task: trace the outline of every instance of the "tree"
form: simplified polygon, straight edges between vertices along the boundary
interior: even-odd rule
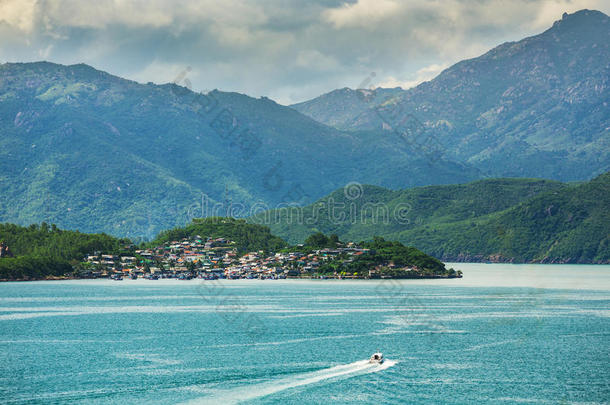
[[[195,271],[195,264],[193,262],[189,261],[186,262],[186,267],[189,272],[194,275]]]
[[[163,274],[165,270],[164,265],[162,261],[158,259],[155,259],[155,264],[157,268],[158,268]]]
[[[311,235],[305,240],[305,245],[312,248],[323,248],[327,247],[329,243],[329,240],[323,233],[319,232]]]
[[[340,242],[339,238],[337,234],[331,234],[329,238],[328,245],[329,243],[330,247],[336,247]]]

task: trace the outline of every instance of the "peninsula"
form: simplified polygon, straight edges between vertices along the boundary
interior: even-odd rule
[[[145,278],[155,280],[160,278],[193,279],[274,279],[297,278],[374,279],[396,278],[411,279],[434,278],[461,278],[462,272],[445,268],[444,263],[414,248],[378,237],[358,243],[340,241],[336,235],[312,234],[301,244],[291,246],[281,239],[271,234],[267,227],[248,223],[241,219],[213,217],[202,219],[196,219],[188,226],[162,232],[154,241],[137,246],[127,239],[118,239],[102,234],[86,234],[62,230],[46,224],[24,228],[6,224],[0,230],[10,229],[14,236],[12,241],[4,242],[6,246],[14,245],[18,256],[0,259],[0,280],[28,280],[66,278],[111,278],[115,280]],[[64,249],[66,241],[74,241],[70,249]],[[11,234],[0,233],[5,238]]]

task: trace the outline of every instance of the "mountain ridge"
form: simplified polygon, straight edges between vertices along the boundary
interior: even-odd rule
[[[542,34],[494,48],[481,57],[463,61],[443,71],[437,78],[406,91],[398,89],[358,90],[341,89],[331,94],[357,102],[363,112],[346,128],[337,129],[271,100],[215,90],[203,95],[178,84],[142,84],[115,76],[84,64],[65,66],[49,62],[0,64],[0,221],[28,224],[44,221],[56,223],[61,227],[133,237],[152,237],[163,229],[181,225],[198,216],[247,216],[279,205],[308,204],[348,183],[373,184],[393,189],[426,185],[463,183],[486,177],[539,177],[558,180],[587,180],[610,167],[610,116],[606,113],[610,95],[610,24],[604,13],[584,11],[565,17]],[[337,123],[350,115],[349,106],[329,100],[321,109]]]
[[[406,147],[398,147],[390,140],[376,140],[372,133],[338,131],[266,98],[256,99],[237,93],[227,93],[214,90],[204,95],[175,84],[142,84],[117,77],[83,64],[67,66],[41,62],[0,65],[0,190],[0,221],[24,224],[47,221],[62,227],[92,231],[102,231],[121,236],[153,236],[161,230],[186,223],[194,216],[212,215],[246,216],[252,207],[262,204],[270,207],[280,203],[307,203],[351,181],[376,182],[391,187],[459,181],[481,177],[475,168],[440,160],[432,169],[425,157],[411,158]]]
[[[477,261],[567,263],[610,263],[610,215],[606,212],[610,202],[610,171],[588,182],[566,183],[537,179],[487,179],[459,185],[427,186],[401,190],[390,190],[374,186],[361,186],[358,193],[348,189],[340,189],[310,205],[264,212],[250,218],[250,222],[268,225],[274,234],[296,244],[313,232],[333,233],[345,240],[366,240],[375,235],[407,244],[445,261]]]
[[[582,10],[573,14],[566,14],[551,27],[540,34],[517,41],[504,43],[477,57],[461,61],[444,70],[435,78],[408,90],[388,89],[366,89],[334,91],[292,107],[320,121],[344,130],[358,130],[397,131],[413,142],[415,138],[431,139],[448,159],[473,165],[493,177],[540,177],[566,181],[589,179],[610,169],[610,116],[606,113],[610,100],[610,47],[610,22],[608,16],[598,11]]]

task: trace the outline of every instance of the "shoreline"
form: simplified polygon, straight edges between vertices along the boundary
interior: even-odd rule
[[[195,280],[208,281],[237,281],[242,280],[265,281],[292,280],[318,280],[322,281],[335,280],[345,281],[348,280],[360,280],[364,281],[379,280],[441,280],[460,279],[464,277],[456,276],[430,276],[414,277],[392,278],[366,278],[346,277],[342,278],[334,277],[328,277],[324,278],[316,277],[297,277],[291,276],[284,279],[278,279],[238,278],[234,279],[228,278],[211,279],[197,278],[182,280],[176,277],[158,278],[162,280],[191,281]],[[462,262],[454,261],[448,261],[444,264],[451,265],[502,265],[515,266],[532,265],[549,268],[552,267],[577,266],[586,266],[601,267],[610,265],[610,263],[561,263],[527,262],[492,262],[466,261]],[[13,282],[59,281],[80,280],[97,280],[120,281],[122,280],[113,280],[109,277],[80,277],[65,275],[67,276],[52,276],[41,278],[13,279],[0,279],[0,283]],[[149,280],[143,277],[138,277],[138,280],[154,281],[158,280]],[[130,280],[127,276],[125,279]]]
[[[489,264],[541,264],[564,265],[610,265],[610,260],[606,261],[586,261],[582,262],[566,260],[548,260],[544,259],[540,260],[524,261],[515,261],[514,258],[494,257],[493,260],[485,259],[487,260],[477,260],[477,258],[469,257],[442,257],[438,258],[444,263],[466,263]]]
[[[411,277],[398,277],[394,278],[388,277],[379,278],[335,277],[291,277],[270,279],[258,278],[220,278],[210,279],[200,278],[180,279],[176,277],[166,277],[153,280],[143,277],[139,277],[136,279],[131,279],[127,277],[123,280],[115,280],[109,277],[81,277],[67,276],[63,277],[57,276],[43,278],[23,279],[0,279],[0,282],[24,282],[47,281],[91,280],[116,281],[134,281],[143,280],[152,282],[166,280],[173,280],[182,282],[197,281],[270,281],[293,280],[310,280],[329,281],[333,280],[344,281],[360,280],[364,281],[379,280],[437,280],[460,279],[464,276],[433,276]]]

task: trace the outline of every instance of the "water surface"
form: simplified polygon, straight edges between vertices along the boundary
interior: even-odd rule
[[[610,266],[451,264],[465,273],[462,280],[346,281],[270,281],[238,280],[225,282],[162,280],[113,281],[85,280],[54,282],[0,283],[0,402],[5,403],[241,403],[283,404],[322,403],[571,403],[608,403],[610,396]],[[365,360],[379,348],[388,359],[382,366],[371,365]]]

